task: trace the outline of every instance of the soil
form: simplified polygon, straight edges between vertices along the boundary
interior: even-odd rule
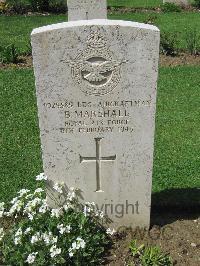
[[[120,6],[118,7],[108,7],[108,14],[110,15],[115,14],[119,14],[140,13],[163,13],[162,8],[160,7],[145,8],[141,7],[126,7]],[[191,6],[182,6],[182,11],[185,12],[198,12],[199,10],[200,9],[196,7],[189,5]]]
[[[171,66],[169,67],[184,65],[182,66],[189,65],[200,65],[200,55],[196,55],[196,56],[185,53],[182,53],[178,56],[173,56],[175,57],[170,56],[160,55],[160,66]]]
[[[191,65],[200,65],[200,55],[196,55],[196,56],[185,53],[183,53],[178,56],[171,57],[173,56],[160,55],[160,63],[159,61],[160,66],[167,66],[174,67],[172,66]],[[19,59],[18,63],[14,64],[10,63],[11,64],[6,64],[0,63],[0,69],[15,68],[28,68],[32,67],[32,57],[30,56],[20,56]]]
[[[159,212],[160,213],[152,213],[152,225],[149,231],[147,231],[136,229],[137,230],[124,229],[117,232],[114,238],[114,244],[107,259],[107,262],[103,265],[110,266],[115,266],[134,265],[134,260],[129,250],[129,246],[132,239],[137,239],[138,245],[143,244],[152,246],[156,246],[160,247],[164,254],[169,254],[173,261],[173,265],[182,266],[200,266],[200,213],[188,216],[187,214],[183,219],[183,213],[179,214],[168,213],[164,212],[163,213]]]
[[[24,68],[28,68],[32,67],[32,57],[30,56],[20,56],[18,60],[18,63],[0,63],[0,69],[5,69],[10,68],[15,69]]]

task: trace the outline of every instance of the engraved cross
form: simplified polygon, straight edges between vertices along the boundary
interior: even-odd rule
[[[109,156],[105,157],[101,156],[101,147],[100,143],[102,139],[103,138],[95,138],[96,148],[96,157],[82,157],[80,154],[80,163],[85,162],[96,162],[96,177],[97,187],[96,192],[103,192],[103,190],[101,188],[101,162],[107,162],[116,160],[116,155],[112,156]]]

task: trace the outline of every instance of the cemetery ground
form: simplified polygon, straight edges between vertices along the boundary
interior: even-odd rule
[[[186,265],[195,266],[200,264],[200,217],[200,175],[199,171],[200,165],[200,141],[199,128],[200,120],[199,116],[200,108],[199,86],[200,82],[200,61],[198,55],[190,55],[188,51],[186,36],[189,32],[195,32],[196,36],[200,34],[200,14],[197,12],[175,13],[158,14],[153,13],[111,14],[110,18],[154,23],[164,32],[170,32],[176,34],[178,39],[175,50],[180,50],[178,56],[161,56],[159,75],[156,126],[155,153],[154,159],[151,229],[149,233],[121,229],[114,237],[114,243],[107,256],[107,264],[114,265],[123,265],[132,259],[129,246],[132,239],[138,239],[138,245],[143,243],[160,246],[163,251],[170,254],[173,259],[174,265]],[[66,21],[66,15],[33,16],[0,16],[0,25],[1,44],[5,45],[14,44],[20,52],[22,62],[15,64],[0,64],[0,83],[2,88],[0,92],[1,120],[1,180],[0,201],[10,201],[21,188],[35,188],[35,176],[42,171],[42,167],[34,80],[31,57],[25,55],[30,54],[29,37],[30,33],[33,28],[48,24]]]

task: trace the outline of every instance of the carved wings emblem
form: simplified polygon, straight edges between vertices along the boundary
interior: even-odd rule
[[[81,70],[83,74],[84,79],[88,80],[90,82],[100,82],[107,79],[107,78],[104,74],[111,72],[122,63],[115,61],[108,61],[93,63],[94,62],[85,61]]]
[[[122,64],[124,62],[120,62],[115,60],[111,61],[95,62],[86,61],[78,60],[80,61],[72,62],[70,63],[72,67],[79,67],[79,68],[81,71],[84,79],[90,82],[99,82],[106,81],[108,78],[108,74],[114,70]]]

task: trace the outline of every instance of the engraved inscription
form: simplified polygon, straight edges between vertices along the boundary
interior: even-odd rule
[[[145,99],[114,100],[110,101],[78,101],[74,101],[70,99],[65,99],[62,101],[50,102],[46,102],[43,104],[46,111],[49,109],[53,111],[59,111],[62,121],[62,125],[57,128],[62,134],[81,134],[104,133],[119,133],[128,134],[134,132],[135,128],[134,123],[134,114],[132,109],[141,108],[150,108],[152,105],[152,99],[150,95]]]
[[[96,192],[103,192],[101,182],[101,162],[105,162],[114,161],[116,160],[116,155],[112,156],[102,157],[101,154],[101,147],[100,143],[103,138],[95,138],[96,148],[96,157],[84,157],[80,155],[80,163],[85,162],[96,162],[96,181],[97,185]]]

